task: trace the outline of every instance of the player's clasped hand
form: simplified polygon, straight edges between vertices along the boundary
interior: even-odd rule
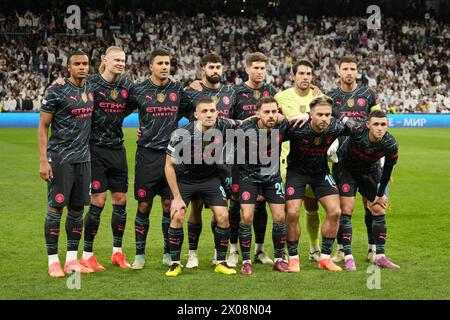
[[[57,85],[55,84],[61,85],[65,85],[65,79],[63,78],[58,78],[54,81],[53,81],[52,85]]]
[[[177,213],[181,212],[182,210],[186,210],[186,205],[182,199],[174,199],[171,204],[171,216],[172,216]]]
[[[386,197],[385,196],[381,197],[378,197],[378,195],[372,203],[371,206],[374,206],[376,204],[380,205],[383,209],[386,209],[388,205],[388,201]]]
[[[50,182],[53,178],[53,174],[52,169],[49,163],[47,162],[40,164],[40,177],[44,180],[48,182]]]
[[[289,119],[290,123],[294,126],[292,127],[297,127],[302,128],[308,121],[310,117],[308,113],[305,113],[303,114]]]

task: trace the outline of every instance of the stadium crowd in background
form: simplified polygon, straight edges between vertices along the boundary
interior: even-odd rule
[[[0,107],[3,112],[14,111],[36,111],[40,108],[43,93],[46,86],[57,78],[65,75],[68,52],[77,49],[88,52],[92,67],[90,72],[96,72],[106,48],[111,45],[121,46],[127,54],[126,69],[127,78],[139,83],[149,76],[148,59],[150,51],[158,47],[167,47],[173,56],[172,77],[185,84],[200,77],[198,73],[200,60],[204,54],[214,51],[223,56],[225,61],[225,71],[222,82],[237,84],[247,80],[243,61],[247,53],[260,51],[270,57],[267,81],[280,89],[291,87],[290,68],[296,59],[309,58],[315,65],[314,83],[325,93],[337,86],[337,61],[342,55],[354,54],[361,62],[358,81],[378,92],[381,108],[390,113],[450,113],[449,79],[450,59],[450,25],[434,18],[433,14],[427,13],[417,20],[401,20],[383,17],[380,30],[367,30],[367,17],[310,17],[306,15],[298,15],[291,19],[280,19],[259,15],[251,17],[199,13],[191,17],[168,12],[153,14],[140,10],[101,10],[83,7],[80,31],[67,30],[65,21],[66,13],[62,10],[48,9],[39,13],[29,11],[0,14]]]

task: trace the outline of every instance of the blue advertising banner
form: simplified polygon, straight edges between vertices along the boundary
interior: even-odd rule
[[[396,127],[431,128],[450,128],[450,114],[402,114],[394,115],[388,114],[389,122],[389,127],[398,128]],[[19,113],[0,113],[0,127],[38,127],[39,119],[39,113]],[[124,127],[138,127],[138,113],[133,113],[124,120]],[[187,123],[187,119],[184,118],[179,121],[180,126]]]

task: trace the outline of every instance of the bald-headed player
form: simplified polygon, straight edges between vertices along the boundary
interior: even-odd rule
[[[292,66],[292,76],[294,83],[293,87],[277,93],[275,97],[283,114],[288,118],[300,115],[310,111],[309,104],[315,97],[321,95],[321,91],[317,89],[313,90],[311,86],[313,75],[314,65],[308,59],[301,59]],[[308,232],[310,244],[309,259],[312,261],[318,261],[320,254],[319,235],[320,223],[318,211],[318,204],[309,185],[305,193],[304,201],[306,212],[306,227]],[[287,228],[287,243],[291,264],[291,269],[296,270],[294,265],[299,261],[297,249],[298,247],[298,240],[300,236],[299,211],[290,215],[288,214],[286,222]],[[281,173],[284,181],[286,180],[287,157],[290,150],[290,145],[289,141],[285,141],[282,145],[280,164]]]

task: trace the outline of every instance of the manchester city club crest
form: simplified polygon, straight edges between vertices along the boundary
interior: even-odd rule
[[[302,113],[305,113],[306,111],[306,105],[300,105],[299,107],[299,111]]]
[[[81,95],[81,97],[84,103],[86,103],[88,101],[88,97],[86,93],[84,91]]]
[[[161,103],[163,103],[165,99],[166,95],[165,97],[165,94],[161,93],[158,93],[157,96],[157,101]]]
[[[215,96],[211,96],[211,98],[214,104],[218,103],[217,102],[217,97]]]
[[[374,153],[374,150],[369,148],[368,147],[365,151],[366,154],[370,154],[369,155]]]
[[[255,99],[259,99],[261,95],[260,91],[258,90],[254,90],[253,95]]]
[[[321,144],[321,138],[320,137],[316,137],[314,140],[313,144],[317,146]]]
[[[347,102],[347,106],[351,108],[354,106],[355,102],[353,98],[351,100],[350,98]]]
[[[115,89],[111,91],[111,95],[110,95],[113,100],[117,100],[116,99],[118,96],[118,91],[119,90]]]

